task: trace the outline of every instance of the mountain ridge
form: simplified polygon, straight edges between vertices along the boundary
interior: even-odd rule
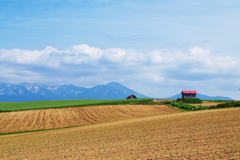
[[[106,84],[98,85],[91,88],[79,87],[71,84],[57,85],[50,86],[42,84],[36,83],[32,84],[24,82],[17,84],[8,83],[4,82],[0,82],[0,102],[10,102],[31,101],[54,100],[80,99],[124,99],[128,96],[133,94],[138,98],[142,98],[165,99],[174,99],[181,98],[181,93],[171,97],[162,98],[150,97],[139,93],[122,85],[117,82],[110,82]],[[227,100],[234,100],[228,97],[222,97],[218,96],[214,97],[198,94],[197,93],[197,98],[211,100],[220,100],[218,99]]]
[[[228,97],[216,96],[209,96],[201,94],[197,94],[196,97],[197,98],[205,100],[235,100],[233,99]],[[178,94],[173,96],[165,98],[163,99],[175,99],[182,98],[182,94]]]
[[[137,96],[139,98],[151,98],[149,97],[134,91],[116,82],[109,82],[108,84],[104,85],[98,85],[92,88],[78,87],[71,84],[68,84],[51,86],[40,84],[35,84],[37,83],[32,84],[25,82],[20,83],[18,84],[14,84],[2,82],[0,82],[0,102],[8,102],[27,101],[31,101],[52,100],[56,100],[79,99],[125,99],[128,95],[133,94]]]

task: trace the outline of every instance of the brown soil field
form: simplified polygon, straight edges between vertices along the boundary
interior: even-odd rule
[[[191,104],[189,105],[196,106],[200,106],[198,105],[207,106],[209,107],[209,106],[221,104],[222,103],[212,102],[205,102],[207,103],[195,104]]]
[[[171,101],[175,101],[175,99],[155,99],[152,101],[156,102],[160,102]]]
[[[0,113],[0,133],[7,133],[12,132],[25,131],[45,129],[58,128],[74,126],[105,122],[132,118],[137,117],[141,117],[159,114],[166,114],[170,113],[181,112],[180,111],[170,108],[164,105],[107,105],[103,106],[79,107],[68,108],[54,109],[36,110],[22,111],[16,112]]]
[[[175,113],[169,114],[135,118],[86,126],[79,127],[28,133],[17,134],[13,135],[4,135],[0,136],[0,159],[4,160],[19,159],[105,159],[134,159],[145,160],[149,159],[156,160],[165,159],[169,160],[178,159],[205,159],[240,159],[240,108],[229,108],[227,109],[219,109],[199,111]]]

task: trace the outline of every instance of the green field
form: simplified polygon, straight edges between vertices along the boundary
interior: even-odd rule
[[[118,104],[127,104],[135,102],[149,101],[153,100],[149,98],[141,98],[139,99],[130,99],[110,100],[106,100],[92,99],[88,99],[68,100],[63,100],[43,101],[38,101],[18,102],[0,102],[0,112],[4,112],[19,111],[24,110],[41,109],[60,108],[72,107],[83,106],[103,105]]]

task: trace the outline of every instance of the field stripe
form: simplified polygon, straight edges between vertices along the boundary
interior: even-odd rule
[[[42,132],[0,136],[0,159],[6,160],[13,159],[40,159],[44,157],[44,159],[116,159],[151,159],[155,160],[160,159],[230,159],[240,159],[240,135],[240,108],[228,108],[226,109],[219,109],[188,112],[166,114],[142,117],[135,118],[81,127],[63,129],[46,131]]]
[[[0,133],[5,133],[23,131],[40,130],[44,129],[59,128],[97,123],[112,121],[137,117],[150,116],[148,115],[164,114],[171,113],[180,112],[180,111],[170,108],[164,105],[107,105],[103,106],[81,107],[64,108],[60,109],[33,110],[14,112],[0,113]]]

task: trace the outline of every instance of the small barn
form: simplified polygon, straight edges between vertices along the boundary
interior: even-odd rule
[[[195,91],[188,91],[184,90],[180,93],[182,94],[182,98],[196,98],[196,96],[197,92]]]
[[[125,99],[136,99],[138,98],[134,95],[130,95]]]

